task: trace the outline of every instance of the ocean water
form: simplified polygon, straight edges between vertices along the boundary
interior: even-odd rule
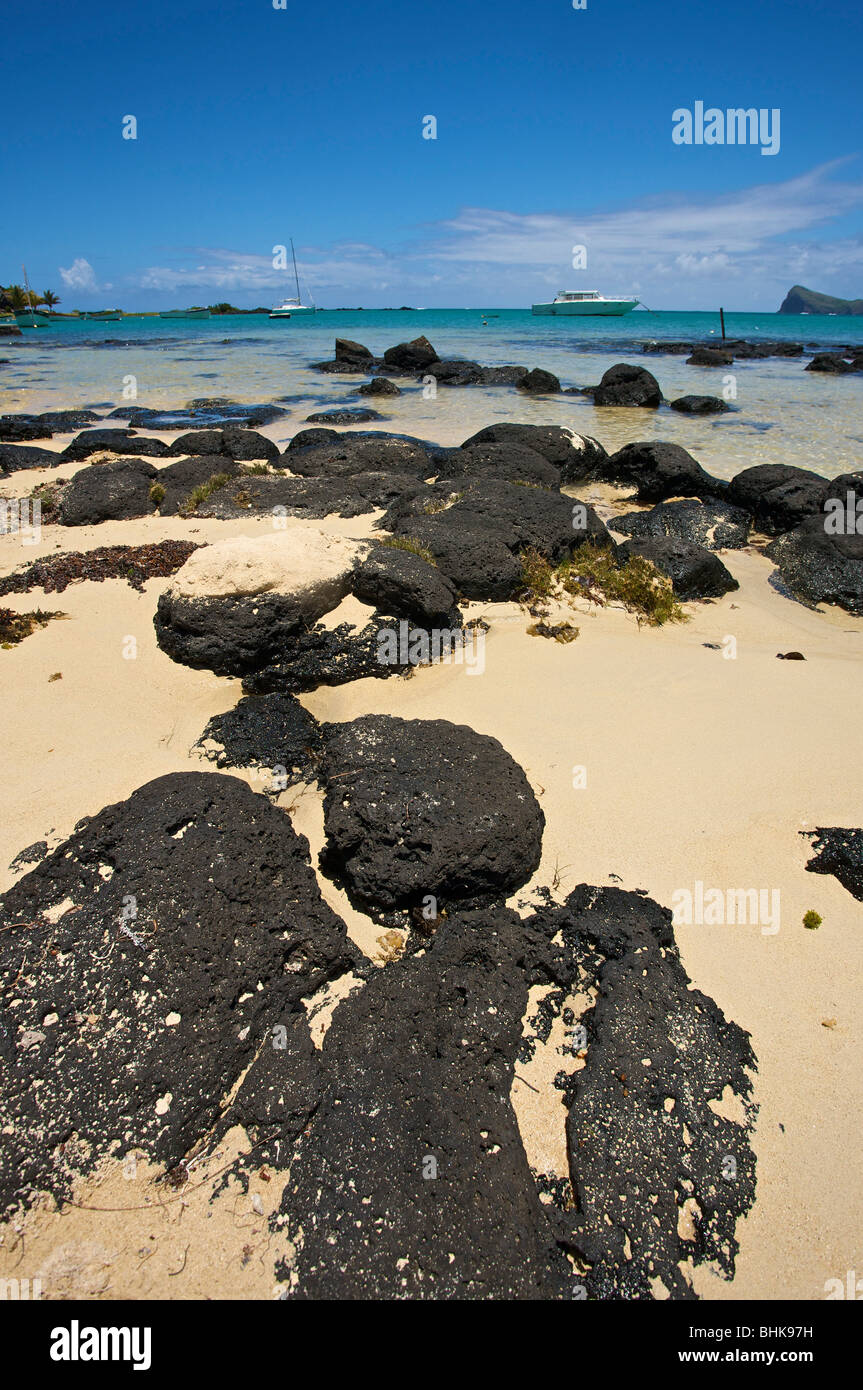
[[[194,398],[223,397],[245,403],[277,401],[291,412],[275,429],[275,438],[285,441],[304,426],[308,413],[340,406],[371,406],[384,417],[377,428],[417,435],[443,444],[457,443],[487,423],[509,420],[565,425],[600,439],[610,450],[632,440],[669,439],[686,446],[709,470],[724,478],[757,463],[793,463],[831,476],[863,466],[863,373],[839,377],[805,372],[807,357],[738,362],[726,369],[688,367],[683,356],[642,353],[643,342],[720,340],[719,314],[638,311],[618,319],[536,318],[526,310],[340,310],[280,321],[260,315],[240,315],[192,321],[141,318],[112,323],[61,321],[0,343],[0,413],[92,406],[108,409],[128,403],[133,383],[138,407],[178,408]],[[354,394],[363,377],[317,373],[309,364],[332,357],[335,336],[359,340],[375,353],[421,334],[428,336],[441,357],[467,357],[489,365],[515,363],[554,371],[565,387],[595,384],[612,362],[628,361],[644,365],[657,377],[667,400],[683,394],[721,394],[730,374],[736,394],[733,413],[702,419],[680,415],[665,407],[657,411],[598,408],[585,396],[527,397],[513,388],[443,387],[429,400],[418,383],[402,383],[401,397],[363,399]],[[797,341],[814,350],[863,342],[863,318],[726,313],[728,337]]]

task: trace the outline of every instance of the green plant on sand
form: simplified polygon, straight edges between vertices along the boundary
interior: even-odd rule
[[[402,550],[416,555],[428,563],[436,566],[437,562],[432,553],[417,540],[411,537],[389,537],[382,540],[381,544],[388,547]]]
[[[46,626],[52,619],[68,616],[60,611],[45,611],[38,609],[30,613],[19,614],[8,608],[0,608],[0,647],[8,649],[16,645],[38,628]]]
[[[155,481],[150,488],[149,493],[149,499],[156,507],[160,506],[165,496],[165,487],[160,483]]]
[[[531,602],[564,594],[574,598],[583,598],[602,606],[610,602],[620,602],[634,616],[639,625],[659,626],[667,622],[686,621],[686,615],[674,596],[671,581],[643,557],[633,556],[623,565],[618,565],[611,550],[584,543],[568,558],[555,567],[532,546],[521,554],[523,601]]]
[[[812,930],[817,929],[822,923],[823,919],[814,909],[809,909],[804,915],[802,920],[805,928]]]
[[[207,481],[197,486],[180,505],[179,509],[180,515],[185,516],[193,512],[215,492],[226,485],[230,480],[230,475],[223,473],[210,475]]]

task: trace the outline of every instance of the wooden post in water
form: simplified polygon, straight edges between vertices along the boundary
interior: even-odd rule
[[[725,341],[726,337],[724,318],[724,310],[720,306],[721,335],[723,341]]]

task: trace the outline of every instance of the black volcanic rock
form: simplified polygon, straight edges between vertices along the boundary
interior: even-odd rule
[[[375,421],[380,421],[383,417],[373,409],[337,409],[330,411],[313,413],[306,418],[307,423],[328,426],[338,425],[343,426]]]
[[[857,828],[819,827],[812,831],[800,832],[813,840],[813,848],[817,853],[806,865],[807,870],[814,873],[831,874],[859,901],[863,902],[863,830]]]
[[[855,615],[863,615],[863,534],[834,534],[824,528],[829,516],[815,514],[807,517],[800,525],[780,536],[767,547],[766,553],[774,562],[785,585],[799,599],[809,604],[827,603],[834,604]]]
[[[106,451],[117,453],[125,457],[141,455],[160,458],[170,456],[172,452],[171,447],[157,439],[134,435],[130,431],[122,429],[99,429],[82,432],[65,448],[59,456],[60,461],[64,462],[85,460],[95,453]]]
[[[354,902],[373,914],[420,906],[429,894],[437,900],[437,910],[457,904],[483,906],[502,900],[529,879],[540,860],[544,816],[523,772],[497,740],[444,720],[407,720],[385,715],[368,715],[344,724],[324,725],[325,749],[321,767],[326,792],[324,805],[326,844],[321,856],[322,869],[344,886]]]
[[[696,415],[704,415],[721,413],[729,411],[729,405],[720,397],[699,395],[688,395],[676,399],[670,403],[670,408],[681,413]]]
[[[354,341],[336,337],[335,342],[335,361],[366,367],[374,360],[371,351],[363,345]]]
[[[357,394],[365,396],[397,396],[402,394],[400,388],[393,382],[385,377],[377,376],[358,388]]]
[[[552,394],[559,393],[561,389],[561,383],[555,375],[541,368],[535,368],[526,375],[518,380],[517,385],[518,389],[530,394]]]
[[[799,525],[807,516],[820,512],[827,482],[821,475],[789,465],[756,465],[735,475],[728,487],[727,497],[729,501],[752,512],[757,528],[770,535],[778,535]]]
[[[186,771],[158,778],[78,825],[73,835],[0,899],[0,974],[17,985],[4,1002],[5,1020],[0,1042],[6,1064],[0,1114],[7,1159],[0,1171],[0,1208],[29,1202],[38,1188],[68,1197],[74,1171],[89,1172],[112,1150],[116,1159],[136,1148],[169,1169],[206,1138],[214,1144],[239,1118],[234,1104],[223,1118],[224,1098],[236,1087],[255,1093],[259,1136],[290,1141],[305,1126],[315,1105],[298,1102],[287,1057],[282,1092],[264,1107],[253,1064],[257,1053],[270,1049],[272,1029],[303,1020],[303,1000],[358,962],[343,925],[323,900],[310,862],[307,841],[293,830],[290,818],[235,777]],[[54,923],[44,913],[69,901]]]
[[[294,441],[283,457],[285,466],[298,475],[308,477],[348,477],[354,473],[374,471],[413,474],[419,478],[428,477],[433,471],[427,447],[420,442],[387,434],[359,433],[339,437],[335,440],[307,447],[297,446]]]
[[[150,514],[154,509],[150,497],[150,489],[157,475],[154,465],[142,459],[117,459],[103,464],[91,465],[79,471],[64,485],[60,499],[58,521],[65,526],[93,525],[104,521],[130,519]]]
[[[687,361],[687,365],[693,365],[705,367],[719,367],[732,365],[734,359],[732,352],[724,348],[704,347],[696,347]]]
[[[439,360],[436,351],[425,336],[421,336],[411,342],[399,344],[386,350],[384,354],[384,360],[388,365],[410,372],[417,372],[422,371],[433,363]]]
[[[647,536],[634,538],[621,544],[618,554],[622,564],[634,554],[645,558],[671,579],[675,595],[682,601],[721,596],[740,587],[717,555],[702,546],[670,536]]]
[[[481,368],[481,384],[489,386],[498,385],[518,385],[528,374],[528,369],[520,365],[502,365],[498,366],[489,366]]]
[[[420,626],[434,628],[451,628],[462,624],[454,585],[436,567],[412,552],[383,545],[375,548],[353,573],[353,592],[357,597],[385,614],[410,619]]]
[[[626,406],[646,408],[657,408],[661,403],[662,397],[659,385],[655,377],[644,368],[628,364],[617,364],[605,372],[599,385],[591,390],[595,406]]]
[[[187,433],[174,440],[170,447],[170,453],[177,455],[221,455],[237,461],[274,461],[280,457],[279,446],[255,430],[230,427],[225,428],[200,430]]]
[[[317,774],[317,764],[322,745],[320,725],[293,695],[278,693],[243,697],[231,710],[211,718],[194,747],[201,750],[220,767],[262,767],[282,772],[287,782],[313,779]]]
[[[850,363],[845,361],[839,353],[817,353],[806,366],[805,371],[835,374],[846,374],[855,370]]]
[[[433,377],[439,385],[452,386],[464,386],[471,385],[481,382],[483,377],[483,368],[476,362],[458,359],[431,362],[424,370],[424,374]]]
[[[6,443],[0,445],[0,475],[35,468],[56,467],[60,461],[59,452],[34,446]]]
[[[559,469],[561,483],[577,482],[595,476],[595,470],[608,456],[603,446],[593,438],[580,435],[565,427],[509,423],[502,423],[486,427],[464,441],[462,449],[467,450],[478,444],[512,444],[533,450]]]
[[[727,491],[727,485],[709,475],[687,451],[677,444],[661,441],[646,441],[627,444],[615,454],[600,463],[594,474],[605,481],[631,484],[636,487],[638,500],[649,502],[658,502],[674,496],[698,497],[704,500],[721,496]]]
[[[478,443],[471,446],[448,451],[445,460],[438,455],[439,473],[449,479],[457,480],[461,477],[481,478],[485,477],[513,482],[524,482],[543,487],[557,489],[561,480],[560,469],[532,448],[513,443]]]
[[[612,519],[611,529],[634,537],[655,536],[667,536],[691,542],[711,550],[729,548],[741,548],[747,544],[752,521],[751,515],[742,509],[722,502],[702,503],[695,499],[684,499],[677,501],[659,503],[649,511],[636,512]]]

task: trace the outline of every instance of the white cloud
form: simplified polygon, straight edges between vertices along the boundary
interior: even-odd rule
[[[67,268],[59,267],[59,273],[66,288],[87,292],[95,292],[99,289],[93,268],[85,258],[76,258],[71,266]]]

